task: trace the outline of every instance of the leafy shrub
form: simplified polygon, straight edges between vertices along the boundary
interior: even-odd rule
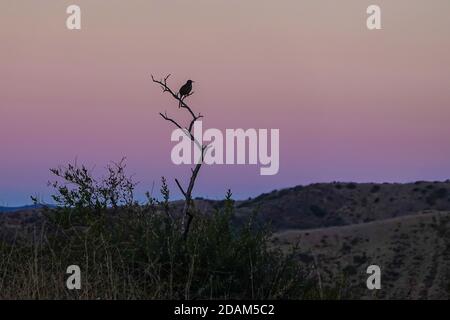
[[[318,292],[306,269],[296,257],[297,251],[295,247],[288,254],[272,246],[270,241],[272,234],[268,226],[258,222],[255,214],[249,216],[246,223],[238,226],[232,224],[234,203],[229,191],[222,208],[209,215],[196,211],[187,238],[181,233],[182,216],[169,200],[170,193],[164,178],[161,189],[162,199],[158,200],[149,196],[146,204],[138,204],[133,198],[135,183],[125,175],[123,162],[108,168],[106,177],[96,180],[85,167],[73,165],[63,168],[51,170],[60,180],[51,184],[57,191],[53,197],[59,206],[45,210],[45,223],[37,233],[39,237],[28,238],[14,244],[0,241],[0,257],[4,257],[0,272],[0,298],[26,298],[153,299],[284,299],[316,297]],[[79,265],[82,272],[82,289],[71,291],[65,289],[65,268],[73,264]]]

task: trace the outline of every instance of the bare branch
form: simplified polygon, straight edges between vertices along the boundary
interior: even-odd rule
[[[167,80],[170,76],[170,74],[161,80],[156,80],[151,74],[152,81],[160,85],[164,93],[165,92],[169,92],[172,96],[175,99],[179,102],[179,106],[182,108],[186,109],[190,114],[193,119],[191,123],[195,122],[197,120],[202,117],[204,117],[199,114],[197,117],[195,114],[192,110],[184,101],[185,98],[192,95],[195,92],[192,92],[185,96],[181,98],[178,93],[175,93],[167,84]],[[192,128],[192,124],[188,127]]]
[[[167,121],[171,122],[176,125],[179,129],[184,130],[174,119],[168,117],[166,113],[165,114],[159,113],[163,119],[165,119]]]
[[[175,179],[175,181],[178,187],[184,196],[186,197],[186,193],[179,182],[178,179]]]
[[[192,208],[193,204],[192,197],[192,192],[199,172],[203,162],[205,153],[207,149],[208,145],[201,145],[195,138],[192,132],[195,121],[203,117],[199,112],[197,116],[190,107],[184,102],[185,98],[192,95],[195,92],[190,92],[188,95],[182,96],[174,91],[168,86],[167,81],[170,76],[170,74],[160,80],[156,80],[151,74],[152,81],[160,86],[163,92],[168,92],[174,99],[178,101],[179,108],[182,108],[188,111],[191,117],[191,120],[186,128],[184,128],[175,120],[166,115],[168,113],[159,113],[163,119],[170,122],[187,134],[188,137],[195,143],[197,147],[201,149],[201,160],[196,165],[194,169],[191,168],[191,175],[188,187],[185,191],[177,179],[174,180],[182,193],[185,199],[182,217],[182,225],[184,238],[188,235],[191,223],[194,217]]]

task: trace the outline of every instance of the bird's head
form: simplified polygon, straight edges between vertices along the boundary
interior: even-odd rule
[[[191,80],[187,80],[187,83],[191,84],[195,82],[196,81]]]

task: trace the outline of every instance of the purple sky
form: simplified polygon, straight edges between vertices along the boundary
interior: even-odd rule
[[[258,0],[130,1],[56,1],[52,0],[30,1],[4,0],[0,4],[0,205],[17,205],[29,202],[29,196],[37,194],[49,201],[46,183],[51,177],[48,168],[76,160],[100,171],[110,161],[127,156],[129,171],[140,181],[139,194],[150,188],[164,174],[177,197],[173,177],[186,177],[190,167],[172,165],[170,158],[172,128],[157,115],[161,110],[177,116],[176,104],[151,83],[150,74],[157,76],[172,73],[171,83],[176,89],[189,78],[196,80],[195,95],[189,98],[190,105],[205,115],[204,128],[280,128],[280,172],[274,176],[259,176],[259,166],[222,166],[204,167],[194,194],[219,199],[229,187],[239,199],[277,188],[323,181],[387,181],[444,180],[450,177],[450,5],[449,0],[419,1],[414,0],[380,1],[351,0],[341,1]],[[74,2],[82,8],[82,31],[68,31],[65,26],[65,8]],[[365,24],[367,6],[374,3],[382,7],[382,30],[368,31]]]

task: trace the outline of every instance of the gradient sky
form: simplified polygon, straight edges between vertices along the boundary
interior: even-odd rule
[[[50,190],[45,183],[51,178],[48,168],[75,160],[101,171],[109,161],[127,157],[129,170],[140,182],[138,193],[150,189],[165,174],[171,183],[174,177],[186,177],[189,167],[172,165],[170,158],[172,128],[157,115],[161,110],[176,115],[176,104],[151,83],[150,74],[157,76],[172,73],[171,83],[176,89],[189,78],[196,80],[195,95],[189,98],[190,103],[206,116],[203,123],[205,128],[280,128],[280,172],[274,176],[260,176],[258,166],[210,166],[202,169],[194,194],[219,199],[229,187],[239,199],[274,189],[313,182],[340,181],[402,182],[420,180],[442,180],[450,178],[450,6],[449,0],[418,1],[345,0],[341,1],[295,0],[170,0],[107,0],[39,1],[1,0],[0,9],[0,205],[16,205],[29,203],[29,195],[38,195],[49,201]],[[65,26],[65,8],[71,4],[79,4],[82,10],[82,31],[68,31]],[[366,9],[372,3],[382,7],[382,31],[370,31],[365,27]]]

